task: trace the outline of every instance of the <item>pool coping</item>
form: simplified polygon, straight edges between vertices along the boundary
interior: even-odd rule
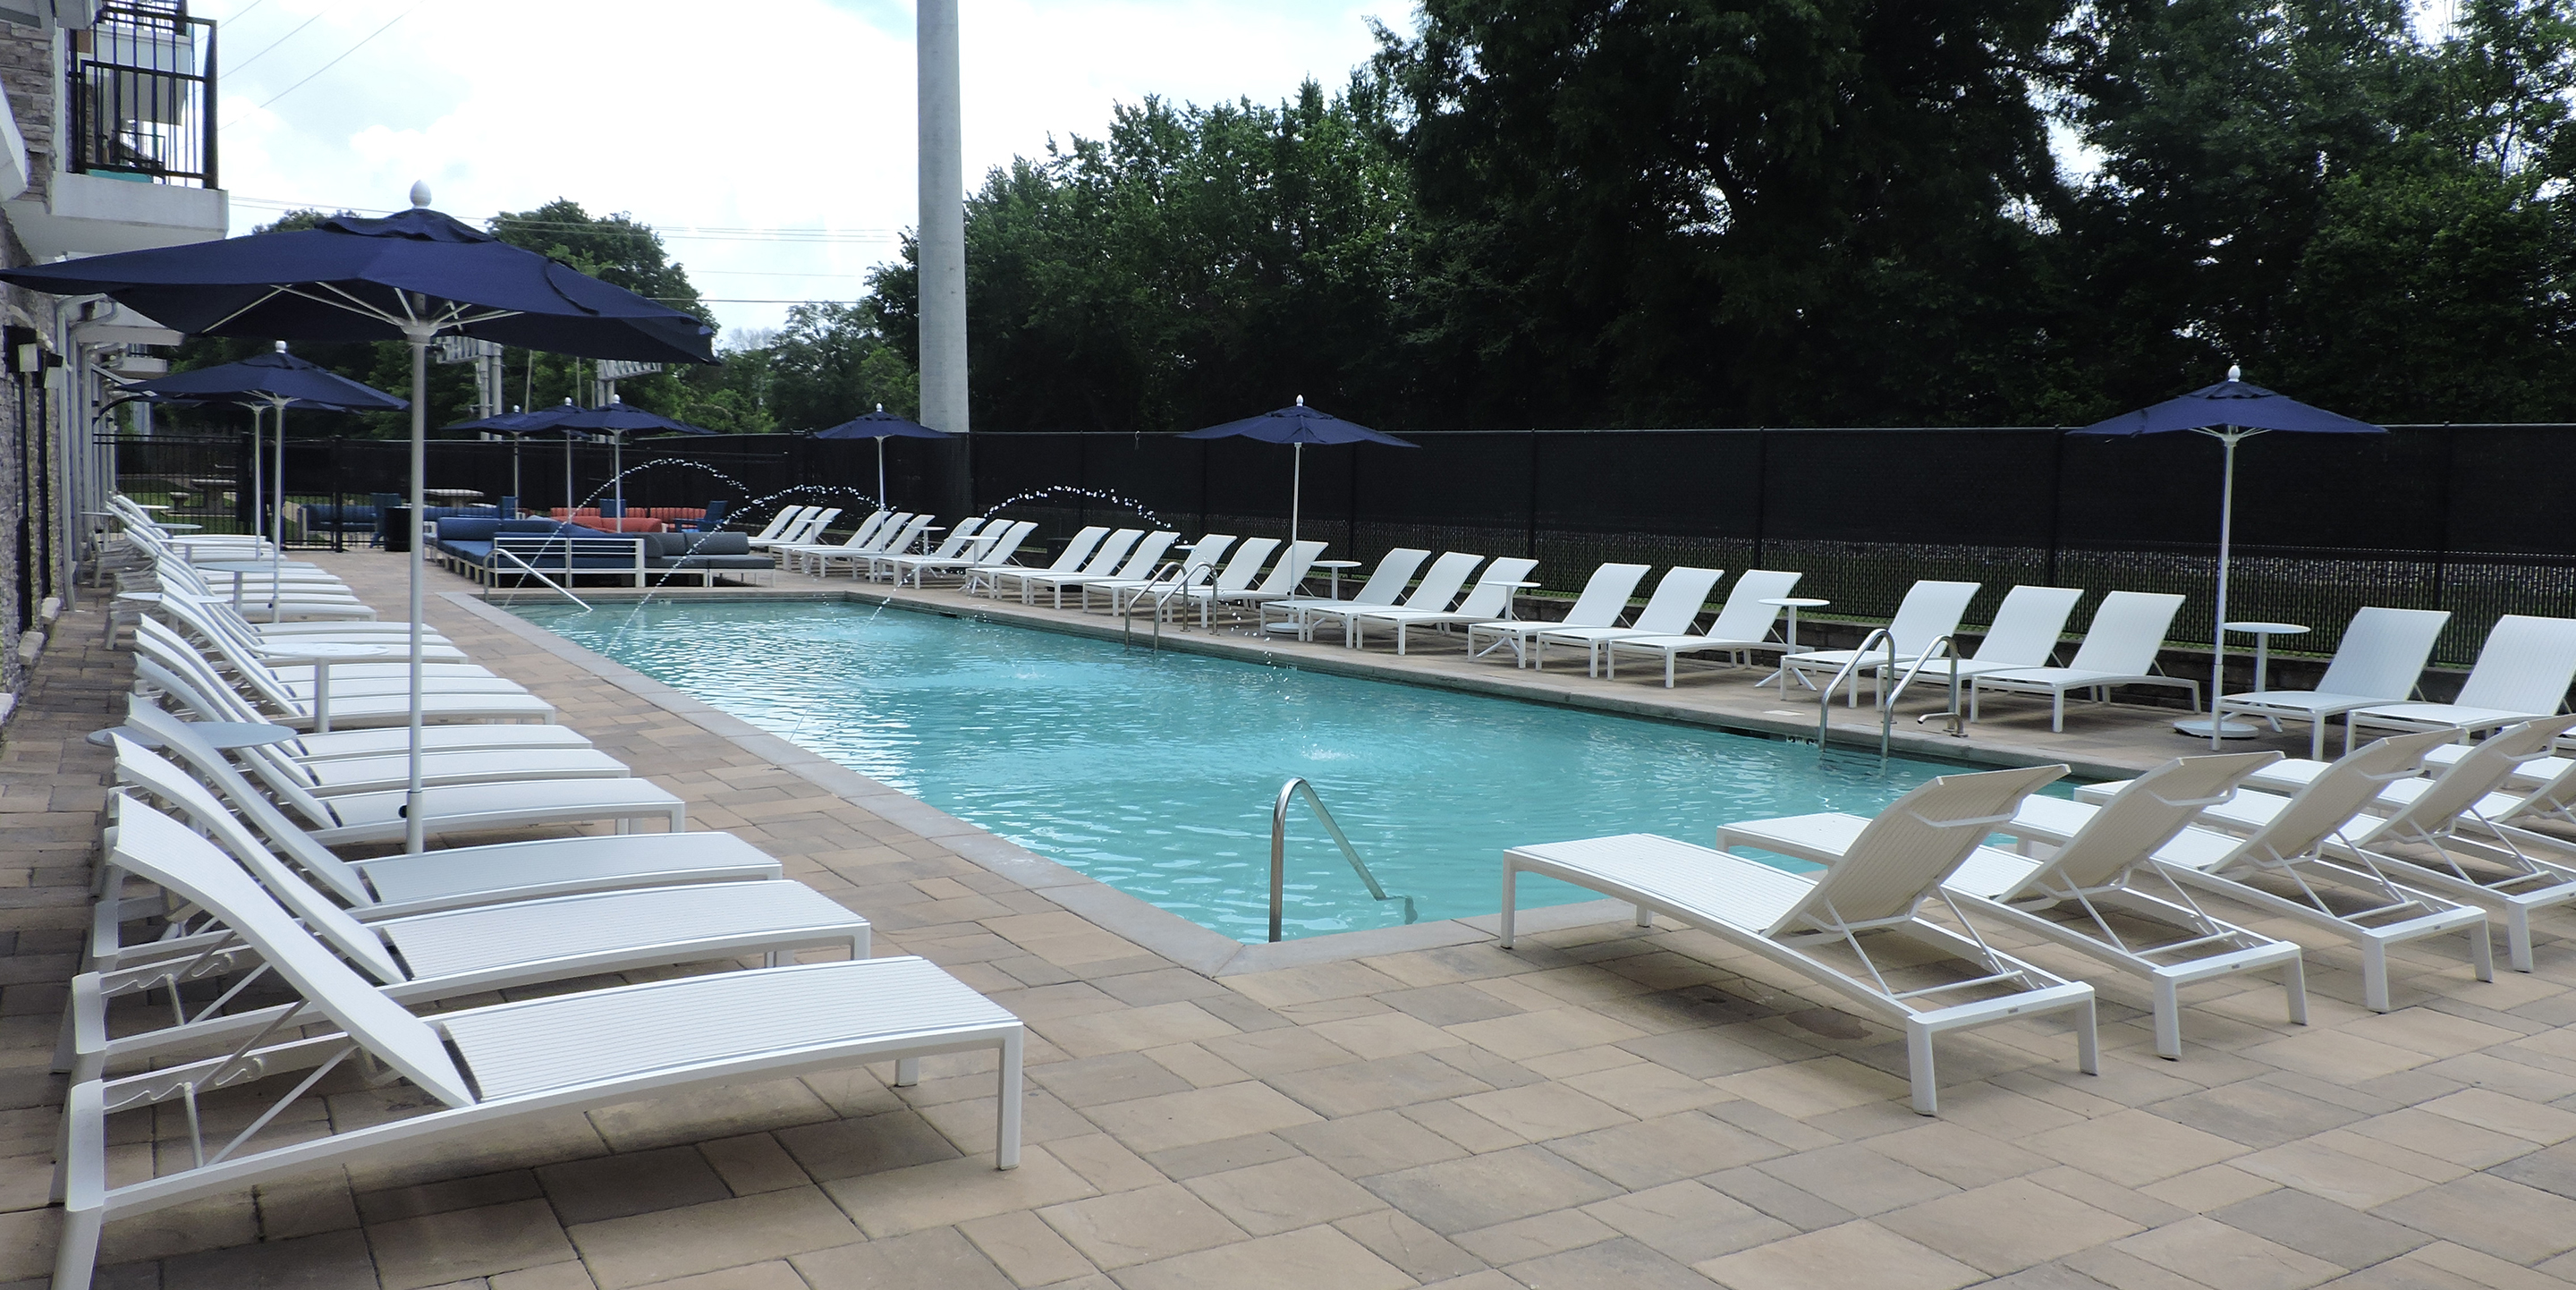
[[[440,597],[460,609],[839,797],[943,847],[1154,953],[1211,977],[1230,976],[1488,941],[1499,933],[1499,915],[1435,920],[1406,926],[1310,936],[1274,943],[1242,943],[1082,873],[769,732],[470,593],[447,590]],[[1526,933],[1632,918],[1632,907],[1622,901],[1598,900],[1519,911],[1516,926]],[[850,600],[848,592],[731,597],[727,599]]]

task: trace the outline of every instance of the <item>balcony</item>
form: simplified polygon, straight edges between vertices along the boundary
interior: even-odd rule
[[[39,260],[185,243],[224,236],[230,215],[217,170],[215,23],[188,15],[184,0],[134,0],[98,5],[88,27],[62,30],[56,48],[62,72],[61,115],[51,173],[37,177],[26,196],[6,204],[7,216],[32,255]]]

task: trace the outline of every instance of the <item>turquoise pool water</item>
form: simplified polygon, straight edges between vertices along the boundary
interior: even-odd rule
[[[519,607],[522,617],[1054,860],[1244,942],[1267,939],[1270,806],[1288,776],[1310,779],[1389,892],[1412,895],[1421,919],[1490,915],[1499,905],[1499,854],[1509,846],[1641,830],[1706,842],[1723,821],[1825,810],[1871,811],[1950,765],[1839,755],[1821,767],[1814,747],[1699,728],[1181,653],[1122,650],[1117,643],[925,613],[834,603],[785,601],[605,608]],[[1401,924],[1401,902],[1376,903],[1301,805],[1291,813],[1285,935],[1291,937]],[[1598,898],[1550,879],[1523,879],[1522,908]]]

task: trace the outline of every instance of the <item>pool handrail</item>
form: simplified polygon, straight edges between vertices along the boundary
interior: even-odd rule
[[[1406,925],[1415,924],[1419,915],[1411,895],[1388,895],[1311,785],[1302,775],[1286,780],[1278,794],[1272,815],[1268,940],[1275,944],[1282,939],[1284,895],[1284,860],[1287,816],[1292,796],[1302,793],[1307,804],[1377,901],[1398,900],[1403,901]]]
[[[1898,661],[1896,644],[1889,628],[1875,628],[1865,637],[1827,683],[1818,689],[1819,713],[1817,729],[1817,745],[1821,756],[1827,751],[1831,697],[1836,687],[1845,681],[1865,661],[1873,645],[1885,642],[1887,675],[1894,676]],[[1882,760],[1888,755],[1892,732],[1892,704],[1882,702],[1883,715],[1881,752]],[[1858,679],[1852,677],[1852,684],[1857,687]]]

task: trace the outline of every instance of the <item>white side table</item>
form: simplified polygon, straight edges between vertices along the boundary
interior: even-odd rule
[[[262,646],[257,649],[264,661],[311,664],[315,670],[314,714],[317,733],[330,733],[329,692],[329,670],[333,663],[364,660],[408,659],[408,647],[332,642],[311,642],[288,645]]]
[[[1786,648],[1782,664],[1773,676],[1756,683],[1757,687],[1777,678],[1785,701],[1787,681],[1794,671],[1786,665],[1786,656],[1799,652],[1797,635],[1798,613],[1801,608],[1820,608],[1829,606],[1832,602],[1827,599],[1800,597],[1763,598],[1759,603],[1786,609],[1784,643]],[[1800,677],[1802,684],[1811,684]]]
[[[2257,641],[2254,691],[2260,692],[2268,688],[2268,640],[2273,635],[2295,636],[2307,633],[2311,629],[2305,625],[2260,621],[2231,621],[2222,625],[2226,631],[2255,636]],[[2219,695],[2213,694],[2210,698],[2212,717],[2176,721],[2173,726],[2177,731],[2201,739],[2210,739]],[[2227,721],[2218,724],[2217,737],[2225,739],[2250,738],[2259,732],[2256,726],[2247,722]]]
[[[1319,568],[1327,570],[1330,578],[1330,588],[1328,592],[1328,598],[1339,600],[1339,577],[1342,570],[1361,566],[1361,562],[1353,560],[1318,560],[1310,563],[1309,568]]]

